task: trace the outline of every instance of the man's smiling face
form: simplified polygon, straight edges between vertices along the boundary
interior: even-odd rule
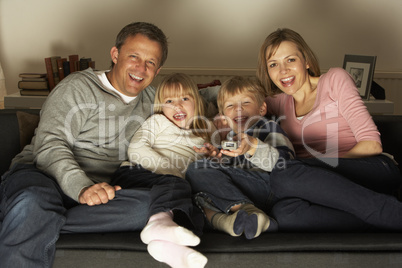
[[[107,74],[109,80],[113,87],[125,95],[134,97],[136,96],[151,83],[160,70],[160,66],[162,55],[162,50],[160,45],[158,42],[151,40],[142,34],[138,34],[134,36],[128,37],[120,49],[120,51],[115,47],[112,48],[111,53],[112,60],[114,64],[112,71]]]

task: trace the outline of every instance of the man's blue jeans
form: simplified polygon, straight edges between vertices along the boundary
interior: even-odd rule
[[[227,166],[204,159],[190,164],[186,173],[186,178],[191,185],[193,193],[208,200],[216,208],[223,212],[228,213],[231,207],[238,204],[251,203],[267,213],[269,212],[275,199],[271,191],[270,180],[270,176],[268,172],[256,171],[238,168],[231,166]]]
[[[393,196],[375,191],[376,185],[381,185],[381,192],[391,192],[392,188],[400,184],[400,175],[399,170],[389,158],[385,156],[372,157],[352,160],[342,159],[339,167],[329,168],[317,162],[319,160],[289,160],[285,169],[275,169],[271,174],[271,183],[273,192],[280,199],[273,208],[273,215],[278,222],[279,230],[284,231],[347,231],[381,229],[402,231],[402,204]]]
[[[2,177],[0,192],[0,267],[51,267],[54,260],[55,250],[55,245],[60,233],[116,232],[123,231],[141,231],[148,219],[149,197],[149,190],[124,189],[116,192],[116,197],[106,204],[95,206],[80,205],[64,194],[56,182],[50,177],[41,172],[32,165],[17,165]]]

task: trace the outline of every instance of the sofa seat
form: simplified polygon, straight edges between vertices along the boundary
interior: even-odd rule
[[[385,232],[373,233],[265,233],[253,240],[248,240],[242,237],[235,238],[226,234],[209,231],[202,236],[201,244],[195,248],[208,257],[208,263],[206,267],[214,267],[219,268],[228,267],[232,268],[249,267],[358,267],[402,267],[402,233],[389,233]],[[57,243],[57,253],[54,267],[168,267],[154,260],[146,251],[146,246],[140,241],[139,233],[132,232],[130,233],[86,234],[74,234],[62,235]]]

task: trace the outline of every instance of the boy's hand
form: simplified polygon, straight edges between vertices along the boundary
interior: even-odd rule
[[[82,204],[86,204],[89,206],[104,204],[105,204],[110,200],[112,200],[115,196],[115,192],[121,189],[121,187],[119,186],[112,186],[105,182],[96,184],[93,185],[85,188],[80,192],[79,197],[79,202]]]
[[[244,133],[240,133],[233,138],[233,139],[238,141],[239,145],[237,149],[235,150],[221,150],[221,154],[228,155],[226,156],[236,157],[240,155],[243,155],[247,153],[251,156],[255,153],[257,147],[258,141],[259,140],[255,138]]]
[[[213,122],[216,128],[219,132],[219,133],[221,140],[223,140],[227,137],[226,136],[231,130],[230,126],[229,126],[225,116],[219,114],[214,117]]]

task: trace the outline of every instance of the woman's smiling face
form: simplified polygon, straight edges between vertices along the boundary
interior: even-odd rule
[[[295,44],[289,41],[285,41],[280,44],[278,48],[266,62],[268,71],[270,78],[279,89],[283,92],[289,95],[293,95],[300,89],[304,87],[309,86],[308,74],[307,70],[309,67],[302,54],[298,49]],[[267,48],[266,55],[270,54],[271,47]]]

